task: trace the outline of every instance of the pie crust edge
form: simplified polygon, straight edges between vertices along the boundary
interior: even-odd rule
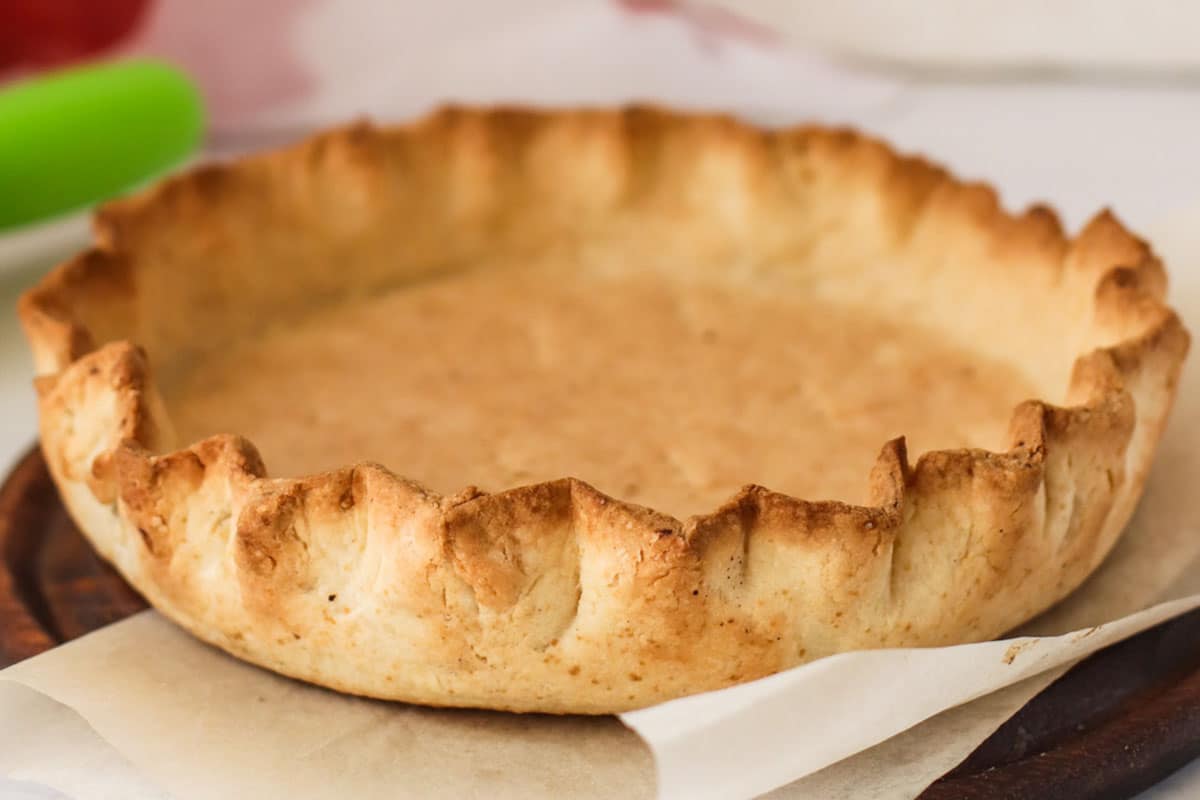
[[[268,478],[254,445],[238,436],[217,436],[177,450],[143,350],[127,340],[105,341],[103,308],[136,292],[125,262],[160,205],[185,214],[237,165],[202,168],[97,213],[95,246],[58,267],[20,300],[19,315],[36,360],[42,447],[65,504],[90,541],[155,607],[205,641],[268,669],[350,693],[428,704],[561,713],[614,713],[763,676],[838,651],[876,647],[939,645],[996,638],[1075,590],[1104,558],[1135,508],[1172,403],[1190,337],[1165,301],[1165,272],[1151,250],[1105,211],[1071,240],[1048,209],[1006,215],[992,190],[968,184],[853,132],[806,129],[766,134],[723,117],[685,116],[651,110],[552,113],[450,109],[412,126],[427,132],[466,123],[518,137],[533,123],[593,126],[604,135],[625,135],[612,121],[636,118],[641,128],[685,123],[697,139],[743,148],[752,160],[768,135],[837,142],[822,155],[863,174],[905,214],[946,215],[948,224],[1074,271],[1093,286],[1092,326],[1106,345],[1081,351],[1071,374],[1068,408],[1030,400],[1014,410],[1008,451],[934,451],[909,464],[902,439],[885,443],[871,475],[871,506],[806,501],[750,485],[714,512],[683,521],[617,500],[571,478],[489,494],[469,490],[446,498],[370,463],[303,478]],[[383,147],[370,128],[357,126],[322,135],[270,157],[303,171],[321,151]],[[446,138],[450,147],[480,147],[478,138]],[[876,178],[882,159],[889,179]]]

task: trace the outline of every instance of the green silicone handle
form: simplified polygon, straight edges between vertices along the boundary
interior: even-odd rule
[[[149,61],[127,61],[77,68],[24,81],[0,90],[0,230],[45,219],[87,206],[135,186],[173,166],[197,150],[203,134],[203,105],[197,89],[181,72],[165,64]]]

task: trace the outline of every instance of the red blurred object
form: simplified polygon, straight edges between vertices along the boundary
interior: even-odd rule
[[[131,35],[145,17],[154,0],[0,0],[0,72],[56,66],[89,57],[112,47]]]

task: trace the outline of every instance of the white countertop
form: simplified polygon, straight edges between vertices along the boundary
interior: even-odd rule
[[[32,270],[13,274],[0,273],[0,410],[0,469],[5,471],[36,439],[36,418],[33,389],[31,384],[32,366],[25,343],[16,320],[15,306],[19,292],[37,278],[37,271]]]

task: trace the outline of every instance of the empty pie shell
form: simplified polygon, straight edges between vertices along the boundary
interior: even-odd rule
[[[57,268],[21,299],[20,317],[36,360],[42,449],[64,501],[83,534],[156,608],[203,640],[262,667],[349,693],[427,704],[545,712],[612,713],[753,679],[843,650],[984,641],[1004,633],[1066,596],[1104,560],[1138,501],[1190,341],[1165,298],[1165,270],[1149,248],[1103,212],[1071,239],[1045,207],[1010,216],[992,191],[852,132],[819,128],[761,131],[727,118],[642,109],[556,112],[449,109],[402,128],[342,128],[278,152],[198,169],[99,210],[94,247]]]

